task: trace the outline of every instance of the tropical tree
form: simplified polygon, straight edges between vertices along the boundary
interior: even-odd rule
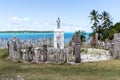
[[[114,36],[115,32],[116,33],[118,32],[114,29],[112,27],[109,31],[109,39],[112,40]]]
[[[93,29],[93,32],[98,32],[99,30],[98,31],[99,27],[99,22],[100,16],[98,12],[99,11],[93,10],[90,12],[90,16],[89,16],[91,21],[93,24],[94,25],[90,27]]]
[[[72,45],[72,41],[74,40],[74,36],[77,34],[81,35],[80,36],[80,38],[81,44],[86,41],[86,36],[85,38],[86,32],[84,31],[79,31],[81,30],[77,31],[76,31],[69,43],[69,45]]]
[[[102,19],[101,17],[102,21],[102,25],[104,29],[110,29],[110,27],[111,27],[113,22],[111,21],[111,17],[108,12],[104,11],[102,13]]]
[[[115,33],[120,33],[120,22],[117,22],[116,24],[111,27],[110,26],[109,33],[109,39],[112,40],[114,36]]]
[[[120,33],[120,22],[118,22],[111,28],[114,29],[115,29],[116,33]]]
[[[114,34],[115,31],[116,33],[115,29],[112,28],[112,24],[113,24],[111,20],[111,16],[110,15],[107,11],[103,11],[102,14],[99,14],[98,11],[94,10],[93,9],[90,13],[90,16],[89,16],[92,23],[93,23],[92,27],[91,27],[93,31],[91,35],[92,35],[94,38],[96,33],[98,36],[98,40],[105,40],[107,38],[108,39],[112,39]]]
[[[104,34],[102,35],[106,38],[109,38],[110,36],[109,31],[110,33],[110,29],[113,23],[111,20],[111,17],[108,12],[104,11],[103,10],[101,17],[102,15],[101,21],[102,19],[102,26],[103,32]],[[112,31],[113,33],[113,30]]]

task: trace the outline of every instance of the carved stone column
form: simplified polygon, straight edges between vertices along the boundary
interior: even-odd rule
[[[80,36],[78,32],[76,35],[75,33],[74,40],[74,51],[75,59],[75,63],[80,63],[81,62],[80,49],[80,44],[81,40],[80,42]]]
[[[46,62],[47,60],[47,45],[43,45],[43,62]]]

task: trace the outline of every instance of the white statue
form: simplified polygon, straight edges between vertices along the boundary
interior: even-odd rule
[[[57,28],[60,28],[60,19],[59,16],[57,21],[56,19],[57,24]]]

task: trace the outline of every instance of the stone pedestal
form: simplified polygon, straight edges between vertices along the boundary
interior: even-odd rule
[[[55,29],[54,32],[54,48],[57,49],[64,49],[64,31],[62,29],[58,28],[59,29]]]

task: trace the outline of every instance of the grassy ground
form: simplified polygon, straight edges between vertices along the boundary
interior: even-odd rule
[[[29,64],[19,63],[15,63],[8,61],[5,59],[7,55],[7,50],[0,50],[0,80],[6,80],[6,78],[15,78],[13,79],[11,80],[16,80],[15,77],[17,76],[21,76],[24,80],[120,80],[120,60],[111,60],[107,61],[93,62],[83,63],[74,65],[66,64],[56,65],[58,64]]]

